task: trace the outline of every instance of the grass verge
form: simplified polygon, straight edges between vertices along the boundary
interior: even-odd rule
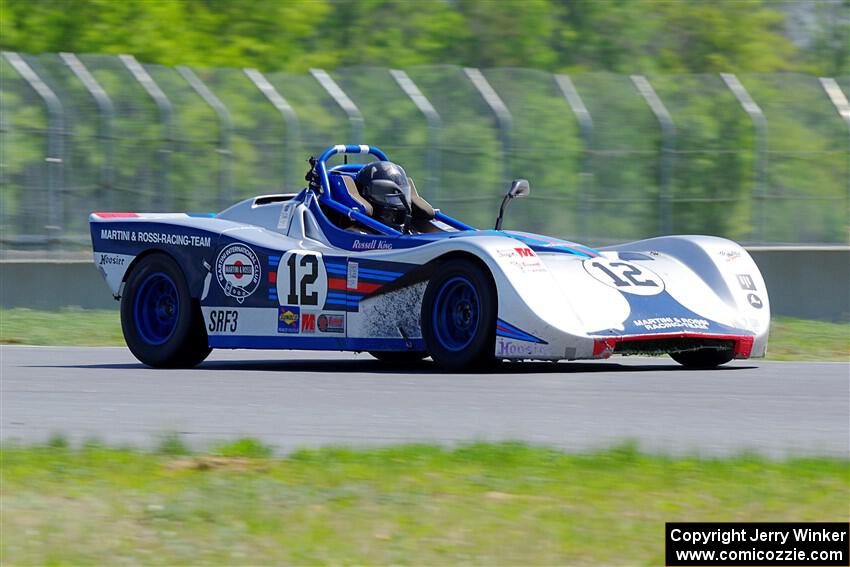
[[[578,456],[515,444],[475,444],[451,450],[423,445],[363,450],[327,449],[296,452],[285,458],[272,458],[258,441],[241,440],[204,455],[173,453],[174,439],[164,439],[165,449],[152,453],[90,445],[73,450],[59,437],[46,446],[1,448],[3,480],[0,556],[5,564],[68,564],[129,563],[174,564],[461,563],[532,564],[600,563],[663,564],[664,521],[848,521],[848,461],[805,458],[776,463],[751,456],[712,460],[642,455],[629,446]]]
[[[66,346],[124,346],[124,341],[121,332],[118,310],[74,310],[44,311],[43,310],[17,309],[0,309],[0,343]],[[820,360],[847,361],[850,356],[850,325],[845,324],[787,318],[775,318],[772,323],[768,358],[776,360]]]

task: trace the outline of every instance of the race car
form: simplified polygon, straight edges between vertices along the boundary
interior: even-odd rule
[[[311,161],[305,189],[297,193],[265,195],[243,200],[217,214],[98,212],[89,215],[95,262],[120,306],[122,328],[127,345],[140,362],[155,367],[191,367],[202,362],[213,349],[301,349],[369,352],[379,360],[397,363],[430,359],[448,370],[474,370],[499,360],[568,360],[608,358],[613,354],[667,354],[686,367],[714,367],[735,359],[765,356],[771,311],[764,280],[748,252],[735,242],[711,236],[664,236],[598,249],[533,233],[501,230],[501,219],[509,200],[529,193],[527,181],[515,180],[505,197],[494,229],[476,229],[432,207],[419,195],[413,181],[376,146],[336,144]],[[365,164],[327,162],[342,154],[370,154],[375,160]]]

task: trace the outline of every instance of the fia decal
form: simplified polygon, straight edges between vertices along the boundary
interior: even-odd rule
[[[233,243],[223,248],[216,259],[216,275],[218,282],[226,295],[234,298],[240,304],[255,291],[259,285],[261,274],[261,268],[257,257],[253,250],[245,244]]]
[[[356,290],[358,286],[359,274],[359,263],[349,261],[347,264],[347,274],[346,285],[347,289]]]
[[[282,205],[277,227],[280,232],[287,234],[296,204],[292,202],[287,202]]]

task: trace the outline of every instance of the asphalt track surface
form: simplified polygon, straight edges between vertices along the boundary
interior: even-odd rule
[[[480,440],[494,441],[515,440],[573,450],[605,447],[631,439],[648,451],[676,454],[722,455],[751,450],[768,456],[823,455],[847,457],[850,444],[850,365],[845,363],[738,361],[712,371],[686,371],[668,358],[613,358],[608,361],[506,364],[489,374],[444,374],[428,362],[399,368],[387,366],[364,354],[287,351],[215,351],[203,365],[193,370],[154,370],[140,365],[125,348],[76,348],[1,346],[0,357],[0,437],[3,441],[40,442],[59,431],[76,443],[92,437],[108,443],[153,447],[163,434],[176,432],[197,449],[243,436],[255,437],[283,452],[296,448],[329,445],[361,446],[415,442],[459,443]]]

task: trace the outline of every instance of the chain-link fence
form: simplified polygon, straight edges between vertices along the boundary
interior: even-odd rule
[[[798,74],[638,76],[607,74],[554,75],[529,69],[468,69],[452,66],[431,66],[397,70],[367,67],[296,75],[244,69],[193,69],[140,64],[132,56],[53,54],[31,55],[5,52],[0,60],[0,235],[4,249],[84,249],[87,245],[87,214],[94,210],[175,211],[219,210],[242,197],[301,189],[308,157],[336,143],[368,143],[380,147],[406,168],[427,200],[473,225],[491,227],[501,196],[514,176],[529,178],[533,196],[513,204],[504,225],[597,244],[674,233],[717,234],[748,243],[847,243],[850,201],[850,77],[821,78]]]

